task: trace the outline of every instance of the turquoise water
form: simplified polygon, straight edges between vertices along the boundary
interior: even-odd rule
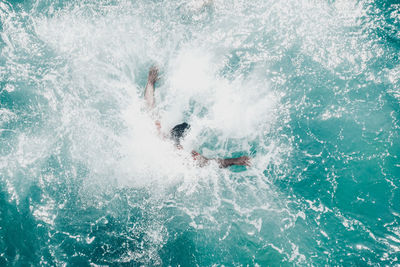
[[[8,1],[0,0],[0,266],[64,266],[116,265],[129,266],[221,266],[398,265],[400,261],[400,112],[400,4],[395,1],[309,1],[229,0],[199,1],[164,0]],[[179,122],[188,121],[193,127],[184,142],[185,151],[176,151],[170,143],[158,137],[151,117],[144,110],[143,93],[149,67],[154,64],[160,66],[161,78],[156,87],[157,110],[153,116],[160,119],[164,133]],[[214,163],[202,169],[194,166],[189,155],[193,148],[210,157],[252,156],[252,168],[235,167],[220,170]]]

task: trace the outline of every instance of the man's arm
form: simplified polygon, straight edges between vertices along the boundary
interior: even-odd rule
[[[221,168],[226,168],[233,165],[249,166],[251,165],[250,160],[251,159],[247,156],[242,156],[240,157],[234,158],[220,159],[216,159],[216,160]]]
[[[250,159],[248,156],[244,156],[235,158],[221,159],[210,159],[205,157],[199,153],[193,150],[192,153],[193,159],[197,161],[197,164],[201,167],[208,165],[211,160],[212,160],[216,161],[219,165],[220,168],[225,168],[229,167],[233,165],[250,166]]]
[[[158,71],[157,67],[154,66],[150,68],[148,75],[148,80],[146,85],[144,97],[146,101],[147,108],[150,110],[154,108],[155,106],[154,92],[155,88],[155,82],[159,79],[158,76]]]
[[[145,90],[144,96],[146,103],[147,108],[150,112],[155,106],[155,97],[154,99],[155,83],[159,80],[158,73],[158,68],[154,66],[150,68],[148,75],[148,79]],[[155,120],[155,124],[157,129],[158,134],[161,135],[161,124],[159,120]]]

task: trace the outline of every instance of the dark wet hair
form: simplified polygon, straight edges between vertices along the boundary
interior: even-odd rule
[[[190,128],[190,126],[188,123],[184,122],[173,127],[170,132],[171,136],[171,139],[176,143],[174,144],[179,145],[181,140],[185,137],[186,133]]]

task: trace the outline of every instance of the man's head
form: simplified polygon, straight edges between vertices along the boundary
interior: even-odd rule
[[[171,138],[175,143],[176,145],[180,145],[180,141],[184,138],[187,132],[190,128],[190,126],[188,123],[184,122],[184,123],[179,124],[172,128],[171,132],[170,130]]]

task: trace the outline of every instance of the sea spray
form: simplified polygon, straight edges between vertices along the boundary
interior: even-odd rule
[[[0,263],[4,265],[106,265],[121,264],[158,265],[334,265],[397,264],[399,244],[399,123],[398,4],[378,1],[323,1],[319,3],[304,0],[283,2],[269,1],[54,1],[0,1],[1,34],[0,75]],[[192,148],[213,159],[249,155],[253,166],[221,169],[214,162],[202,169],[195,165],[190,155]],[[156,85],[156,108],[151,115],[145,108],[143,95],[148,69],[155,64],[162,75]],[[168,138],[169,129],[185,120],[192,126],[183,143],[184,150],[176,150]],[[156,130],[154,119],[161,121],[161,136]]]

